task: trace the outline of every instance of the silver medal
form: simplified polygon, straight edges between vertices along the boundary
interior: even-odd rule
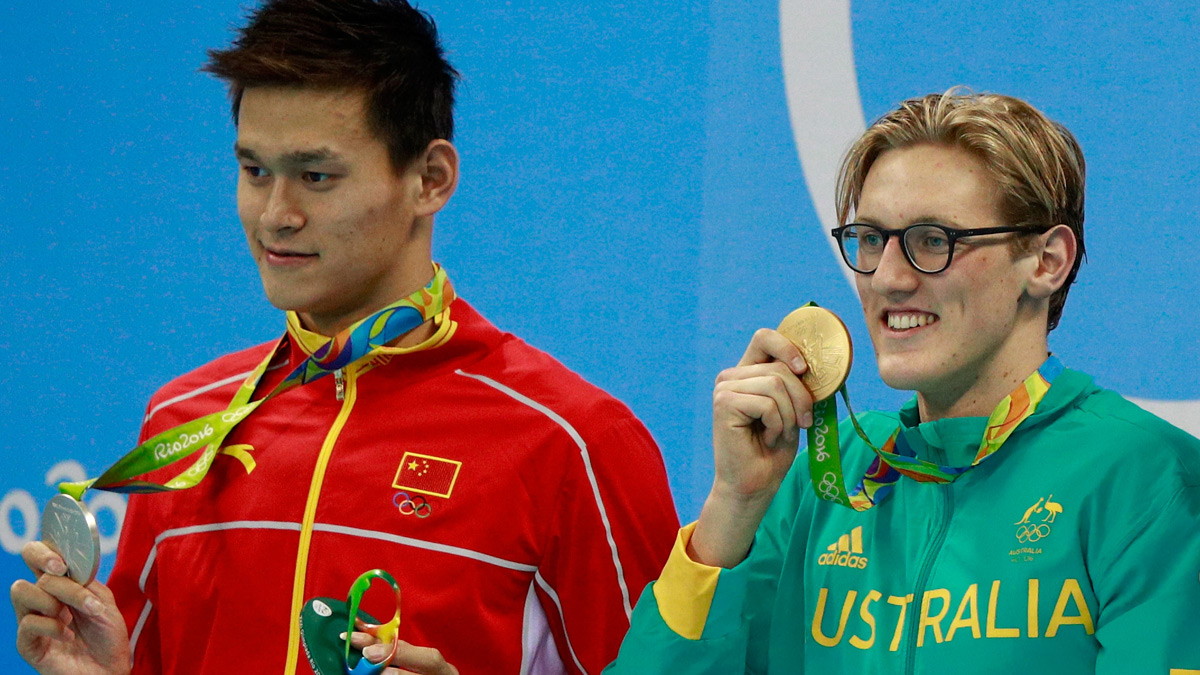
[[[100,548],[98,527],[95,519],[86,506],[69,495],[58,494],[49,501],[42,515],[41,540],[62,557],[66,563],[68,576],[82,585],[88,585],[96,576],[100,560]]]

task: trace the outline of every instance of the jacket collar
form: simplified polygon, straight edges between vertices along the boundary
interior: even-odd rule
[[[915,396],[899,410],[900,432],[919,458],[951,466],[969,466],[974,461],[987,425],[987,416],[950,418],[927,422],[920,422],[917,400]],[[1076,402],[1091,393],[1095,388],[1092,377],[1079,371],[1065,369],[1055,380],[1034,413],[1020,425],[1009,440],[1014,440],[1058,418]]]

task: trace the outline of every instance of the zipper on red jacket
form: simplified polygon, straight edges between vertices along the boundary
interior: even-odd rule
[[[943,499],[941,517],[928,550],[922,562],[913,592],[914,599],[905,629],[908,633],[904,674],[909,675],[915,673],[915,664],[920,625],[921,609],[924,605],[924,598],[932,568],[937,559],[944,544],[952,516],[954,503],[953,499],[952,484],[940,485],[929,485],[935,488],[934,494]],[[942,464],[946,462],[938,449],[932,449],[935,463]]]
[[[304,600],[316,514],[330,457],[354,407],[357,397],[356,377],[362,372],[359,367],[350,364],[348,372],[340,369],[334,372],[338,399],[344,401],[322,444],[313,472],[301,524],[292,592],[292,620],[289,632],[287,660],[285,664],[284,675],[294,675],[297,671],[299,655],[303,650],[301,646],[299,617]]]

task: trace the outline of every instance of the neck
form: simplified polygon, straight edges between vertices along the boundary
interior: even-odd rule
[[[934,391],[917,391],[918,407],[922,423],[946,418],[988,416],[1002,400],[1010,394],[1045,362],[1048,355],[1047,343],[1044,334],[1041,340],[1028,345],[1010,358],[995,358],[983,367],[975,369],[960,380]]]
[[[300,312],[296,313],[304,329],[331,339],[353,325],[395,302],[410,295],[427,286],[434,277],[434,267],[431,259],[423,264],[410,266],[409,269],[422,270],[418,273],[406,275],[400,291],[376,298],[374,302],[353,311],[340,313]],[[389,343],[389,346],[405,347],[415,345],[427,339],[436,331],[431,319]]]

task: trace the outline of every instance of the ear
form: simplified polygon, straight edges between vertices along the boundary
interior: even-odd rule
[[[422,154],[412,164],[420,172],[420,190],[415,201],[415,216],[420,217],[431,216],[445,206],[456,189],[459,173],[459,157],[456,149],[448,140],[436,139],[430,143]]]
[[[1078,252],[1078,244],[1074,233],[1067,225],[1059,224],[1040,236],[1042,243],[1040,250],[1035,250],[1033,254],[1037,257],[1037,265],[1026,286],[1026,292],[1031,296],[1038,299],[1047,299],[1062,287],[1072,268]]]

